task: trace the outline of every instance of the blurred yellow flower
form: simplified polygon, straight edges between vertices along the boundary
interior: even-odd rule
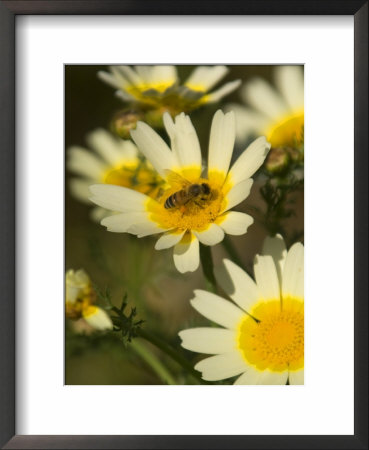
[[[161,188],[163,181],[147,160],[139,154],[137,147],[130,141],[124,141],[120,139],[103,129],[97,129],[87,135],[87,143],[94,151],[78,146],[73,146],[68,149],[68,157],[67,166],[70,171],[80,176],[70,180],[70,188],[73,195],[81,201],[90,204],[89,199],[90,194],[88,188],[91,184],[102,183],[127,187],[152,197],[156,198]],[[107,215],[107,210],[95,206],[92,216],[97,222]]]
[[[75,320],[82,318],[92,327],[97,330],[108,330],[114,328],[111,319],[105,311],[94,304],[96,300],[96,294],[92,288],[90,279],[86,272],[82,269],[75,271],[71,269],[66,272],[66,317],[70,319]]]
[[[240,92],[242,98],[248,107],[237,104],[227,105],[227,109],[235,111],[237,140],[241,143],[254,136],[265,135],[273,148],[282,147],[296,147],[296,142],[300,143],[303,138],[304,118],[304,83],[302,66],[277,66],[273,72],[276,89],[260,77],[256,77],[245,83]]]
[[[109,67],[110,72],[99,71],[98,75],[100,79],[117,89],[116,95],[124,101],[140,105],[144,109],[155,110],[159,111],[161,119],[163,113],[167,111],[173,116],[183,112],[189,112],[205,104],[217,102],[226,95],[234,91],[240,84],[241,80],[235,80],[227,83],[213,92],[208,92],[229,72],[226,66],[197,66],[187,80],[181,85],[177,73],[176,66],[170,65],[137,66],[133,68],[129,66],[118,65]]]

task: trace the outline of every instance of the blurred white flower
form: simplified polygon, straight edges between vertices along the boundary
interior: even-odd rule
[[[125,141],[116,137],[104,129],[98,129],[88,134],[86,140],[89,146],[92,150],[77,146],[73,146],[68,149],[68,157],[67,168],[79,176],[70,180],[70,189],[72,194],[81,201],[90,204],[89,198],[90,194],[88,188],[91,184],[104,183],[127,187],[146,194],[155,198],[159,192],[162,181],[150,163],[145,160],[139,153],[137,147],[130,141]],[[92,217],[98,221],[107,215],[107,211],[96,206],[92,212]]]
[[[66,315],[68,318],[76,320],[82,318],[92,327],[97,330],[108,330],[114,328],[111,320],[107,313],[102,309],[94,305],[96,299],[96,295],[91,285],[90,279],[86,272],[82,269],[75,271],[71,269],[66,272]]]
[[[168,111],[173,116],[182,112],[189,112],[205,104],[217,102],[226,95],[237,89],[241,82],[237,80],[229,82],[213,92],[208,92],[229,72],[226,66],[197,66],[187,80],[181,85],[177,73],[177,68],[172,65],[134,66],[116,65],[109,68],[109,72],[99,71],[98,76],[108,84],[117,89],[116,95],[126,102],[134,102],[153,109],[160,109],[161,113]]]
[[[296,141],[300,142],[303,137],[304,115],[304,83],[302,66],[279,66],[274,69],[275,88],[263,79],[258,77],[249,80],[240,90],[241,97],[248,106],[242,106],[238,104],[227,105],[227,109],[236,112],[236,123],[237,141],[241,143],[254,136],[264,135],[271,144],[272,148],[283,147],[295,147]]]

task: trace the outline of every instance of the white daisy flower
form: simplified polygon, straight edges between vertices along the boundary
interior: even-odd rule
[[[66,315],[68,318],[76,320],[82,318],[92,327],[97,330],[108,330],[113,328],[113,324],[108,314],[104,310],[93,304],[95,302],[96,296],[91,284],[90,279],[86,272],[82,269],[75,271],[71,269],[66,272]]]
[[[73,146],[68,149],[68,157],[67,166],[69,170],[77,174],[79,176],[70,180],[70,189],[72,193],[78,200],[90,204],[89,197],[90,195],[88,187],[92,184],[97,183],[105,183],[128,187],[154,197],[158,194],[162,181],[151,165],[140,156],[137,147],[130,141],[124,141],[116,137],[104,129],[97,129],[87,135],[87,140],[88,146],[94,151],[78,146]],[[92,212],[92,217],[98,221],[107,215],[107,210],[97,207]]]
[[[178,333],[182,340],[182,346],[190,351],[214,355],[203,360],[195,365],[195,369],[202,373],[202,378],[209,381],[221,380],[240,375],[234,384],[264,384],[268,385],[281,384],[304,384],[304,252],[302,243],[295,243],[287,253],[283,238],[279,235],[274,238],[267,238],[261,255],[256,256],[254,265],[255,281],[239,267],[229,260],[223,260],[223,266],[216,271],[220,285],[235,304],[207,291],[197,290],[191,304],[200,314],[225,328],[196,328],[184,330]]]
[[[304,121],[304,83],[302,66],[279,66],[274,69],[274,77],[276,89],[263,79],[258,77],[250,80],[240,90],[242,99],[250,106],[246,107],[235,104],[228,105],[227,109],[235,111],[237,126],[236,130],[238,142],[243,142],[252,136],[265,135],[273,148],[282,147],[295,147],[295,143],[302,140]]]
[[[235,138],[235,121],[233,112],[225,114],[219,109],[214,116],[211,129],[209,146],[207,174],[202,176],[202,160],[198,137],[189,117],[183,113],[177,116],[174,122],[168,113],[164,115],[164,124],[171,141],[171,150],[159,135],[145,123],[139,122],[136,129],[130,133],[138,147],[169,186],[157,200],[140,193],[122,187],[105,185],[95,185],[90,187],[93,202],[100,206],[121,213],[104,219],[101,223],[111,232],[127,232],[141,237],[153,234],[164,233],[158,240],[155,246],[158,250],[174,247],[174,264],[180,272],[195,271],[199,265],[199,242],[210,246],[221,242],[225,233],[233,235],[243,235],[254,219],[245,213],[229,211],[249,195],[253,180],[250,178],[262,164],[269,150],[270,146],[264,137],[258,138],[246,149],[229,170]]]
[[[213,92],[208,92],[229,72],[226,66],[200,66],[195,68],[187,80],[181,86],[177,73],[176,67],[171,65],[136,66],[133,68],[129,66],[118,65],[109,67],[110,72],[98,71],[98,77],[116,89],[116,95],[126,102],[138,103],[150,108],[166,110],[175,115],[182,111],[188,112],[205,104],[216,102],[233,91],[240,85],[241,81],[237,80],[227,83]]]

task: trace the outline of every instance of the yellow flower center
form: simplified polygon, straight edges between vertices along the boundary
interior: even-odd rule
[[[157,109],[163,112],[168,111],[173,117],[182,112],[189,112],[208,102],[209,96],[205,93],[204,88],[198,85],[194,86],[186,86],[191,92],[189,96],[188,91],[183,94],[181,92],[184,86],[180,87],[175,87],[172,81],[148,84],[139,84],[123,88],[138,101],[150,109]],[[173,86],[173,89],[167,89]]]
[[[150,91],[155,91],[159,93],[163,93],[174,84],[173,80],[168,80],[170,81],[163,81],[156,83],[143,83],[132,85],[127,88],[126,86],[125,90],[132,95],[136,97],[140,97],[141,96],[146,94],[144,93],[150,94]]]
[[[252,317],[247,315],[240,323],[238,337],[238,346],[247,362],[252,365],[257,369],[262,371],[267,369],[274,372],[282,372],[286,370],[298,370],[303,368],[304,364],[304,301],[294,298],[283,299],[282,308],[280,300],[265,302],[259,302],[254,308],[251,313]]]
[[[267,139],[271,144],[272,148],[281,147],[294,147],[301,142],[303,137],[304,117],[304,111],[300,111],[286,116],[274,123],[270,126],[266,133]]]
[[[217,181],[217,177],[212,177],[209,179],[192,177],[188,171],[186,175],[186,179],[184,183],[176,183],[170,182],[170,187],[164,191],[158,202],[148,201],[147,208],[151,213],[150,219],[158,224],[161,228],[176,229],[180,232],[186,230],[204,231],[211,223],[215,222],[220,213],[224,208],[226,203],[225,196],[228,189],[223,185]]]
[[[96,314],[99,308],[93,305],[88,305],[83,311],[83,313],[84,317],[88,317],[92,316]]]
[[[103,183],[116,185],[126,187],[145,194],[153,198],[157,197],[164,182],[154,170],[148,166],[147,162],[138,159],[131,162],[126,161],[106,171],[103,177]]]
[[[82,312],[86,311],[96,300],[96,294],[92,287],[90,283],[84,287],[79,294],[75,302],[66,301],[66,317],[73,320],[77,320],[82,316]]]

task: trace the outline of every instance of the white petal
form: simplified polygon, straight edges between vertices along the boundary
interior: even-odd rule
[[[110,133],[102,129],[98,129],[88,134],[86,140],[90,147],[100,154],[100,156],[112,166],[125,159],[130,160],[137,157],[138,152],[136,146],[131,142],[118,139]]]
[[[169,113],[165,113],[163,117],[165,127],[171,140],[171,147],[181,167],[189,167],[193,166],[198,167],[198,176],[200,176],[202,163],[201,158],[201,150],[197,134],[189,117],[183,113],[175,117],[175,121],[174,123]]]
[[[279,373],[280,372],[272,372],[268,370],[260,371],[250,366],[249,366],[246,372],[238,378],[234,384],[239,385],[286,385],[288,377],[288,373],[287,371]]]
[[[292,385],[304,385],[304,369],[297,371],[290,371],[289,374],[289,384]]]
[[[150,76],[150,82],[154,84],[162,83],[169,86],[175,84],[177,81],[177,70],[175,66],[171,65],[158,65],[153,67]]]
[[[195,352],[209,354],[218,354],[231,352],[236,350],[237,345],[236,340],[236,335],[234,331],[218,328],[194,328],[185,330],[178,333],[182,341],[181,345],[188,350]]]
[[[236,329],[242,319],[246,314],[240,309],[232,303],[215,294],[202,290],[194,290],[195,296],[190,302],[195,309],[201,314],[208,319],[226,328],[232,329]]]
[[[81,201],[90,204],[90,200],[89,199],[90,195],[89,186],[91,185],[91,181],[84,179],[77,178],[73,178],[69,180],[69,187],[72,194],[75,197]]]
[[[256,285],[249,275],[233,262],[227,259],[224,259],[221,266],[215,267],[216,278],[222,288],[230,298],[236,302],[244,311],[249,311],[254,303],[259,299],[259,293]]]
[[[195,235],[202,244],[211,246],[217,244],[223,240],[224,236],[224,232],[222,228],[214,223],[213,223],[205,230],[200,232],[198,231],[192,230]]]
[[[147,196],[134,190],[114,185],[100,184],[90,186],[90,191],[92,194],[91,201],[102,207],[113,211],[128,212],[139,212],[145,211],[145,203],[150,199]]]
[[[258,384],[263,385],[286,385],[288,377],[288,371],[282,372],[272,372],[268,370],[263,370],[265,371],[261,372],[261,376],[259,380],[258,379]]]
[[[224,85],[218,89],[208,94],[207,98],[207,102],[212,103],[218,102],[220,100],[224,97],[237,89],[241,84],[241,80],[236,80],[229,82]]]
[[[219,109],[215,114],[212,122],[209,145],[208,168],[208,172],[216,171],[224,174],[224,180],[227,174],[233,151],[235,139],[235,121],[234,114],[232,111],[225,114]]]
[[[260,384],[261,372],[257,370],[250,366],[249,365],[246,372],[241,375],[235,382],[234,384],[237,385],[256,385]]]
[[[222,212],[229,210],[243,201],[249,196],[253,182],[254,181],[250,178],[240,182],[233,186],[226,196],[227,203],[225,208]]]
[[[66,301],[73,303],[77,300],[77,298],[90,284],[90,279],[87,273],[82,269],[75,271],[71,269],[66,272],[65,280],[66,292]]]
[[[101,225],[106,226],[108,231],[113,232],[127,232],[128,229],[135,224],[140,223],[151,221],[149,220],[147,212],[127,212],[129,213],[118,214],[106,217],[101,221]]]
[[[225,353],[209,357],[203,360],[196,364],[194,368],[202,373],[202,379],[210,381],[214,381],[226,379],[240,374],[245,371],[245,362],[241,355],[239,351],[233,351],[235,352]]]
[[[186,231],[184,231],[179,233],[177,232],[169,232],[162,235],[158,240],[155,245],[155,249],[158,250],[167,249],[172,247],[178,243],[182,238],[185,232]]]
[[[246,233],[249,226],[253,224],[254,220],[252,217],[247,214],[239,212],[232,211],[224,214],[218,218],[217,222],[219,226],[223,229],[225,233],[232,235],[242,235]]]
[[[150,235],[156,234],[168,231],[167,227],[166,229],[161,227],[157,224],[148,219],[148,220],[142,222],[138,222],[130,226],[127,230],[127,232],[136,235],[140,238]]]
[[[67,166],[69,170],[97,181],[101,180],[105,171],[107,167],[105,164],[89,151],[81,147],[73,146],[68,149],[68,159]]]
[[[136,129],[131,131],[132,138],[138,147],[139,149],[152,164],[157,171],[161,176],[165,176],[165,169],[172,169],[175,165],[175,159],[171,151],[165,142],[153,129],[143,122],[138,122]]]
[[[115,68],[121,72],[124,77],[128,80],[131,85],[138,85],[142,84],[144,80],[139,76],[137,72],[130,67],[128,66],[123,65],[114,66]]]
[[[190,243],[187,238],[183,239],[179,243],[175,245],[173,255],[175,265],[178,271],[182,273],[195,271],[199,266],[199,240],[194,236],[192,236]]]
[[[103,71],[98,71],[97,76],[103,81],[114,88],[121,88],[120,80],[110,73]]]
[[[230,181],[234,184],[236,184],[244,180],[249,178],[260,168],[264,161],[268,153],[271,145],[267,142],[265,137],[260,137],[252,142],[242,154],[238,158],[231,168],[229,174]]]
[[[274,300],[280,300],[280,287],[276,267],[273,258],[270,256],[266,256],[256,255],[254,265],[255,278],[259,293],[261,299],[265,301]]]
[[[277,119],[284,116],[288,111],[287,105],[282,98],[270,84],[260,78],[255,78],[247,83],[242,91],[242,95],[246,102],[248,103],[260,112],[272,119]]]
[[[124,101],[125,102],[130,102],[136,100],[136,98],[132,95],[126,92],[121,90],[117,90],[116,92],[115,90],[115,96],[119,98],[119,99]]]
[[[228,70],[226,66],[216,66],[212,67],[206,66],[197,66],[186,81],[185,84],[187,86],[191,89],[208,91],[219,81],[227,74]]]
[[[282,286],[282,275],[286,257],[287,255],[287,251],[285,243],[281,235],[279,233],[274,237],[266,237],[263,244],[262,255],[270,255],[273,259],[276,266],[279,282],[280,286]]]
[[[119,67],[120,66],[110,66],[109,68],[116,81],[117,85],[119,89],[123,89],[130,86],[131,84],[127,79],[122,73]]]
[[[113,328],[113,324],[110,318],[106,312],[102,309],[98,307],[93,306],[82,312],[83,317],[89,325],[98,330],[109,330]]]
[[[104,208],[102,208],[98,206],[95,206],[90,212],[90,218],[95,222],[100,223],[102,219],[103,219],[106,217],[111,215],[111,211],[109,211]]]
[[[291,110],[295,110],[302,109],[304,104],[304,89],[303,70],[303,66],[280,66],[275,69],[275,79],[276,85]]]
[[[283,271],[282,282],[282,289],[283,297],[289,296],[296,297],[303,299],[304,297],[304,246],[300,243],[295,243],[289,250],[286,259]]]
[[[134,68],[135,72],[139,77],[145,84],[150,84],[151,82],[151,76],[153,69],[154,66],[142,65],[135,65]],[[137,84],[137,79],[136,82]]]
[[[270,121],[265,115],[258,113],[254,110],[235,104],[227,105],[226,110],[233,110],[235,114],[236,128],[236,139],[239,144],[245,141],[249,138],[262,134],[267,127]]]

